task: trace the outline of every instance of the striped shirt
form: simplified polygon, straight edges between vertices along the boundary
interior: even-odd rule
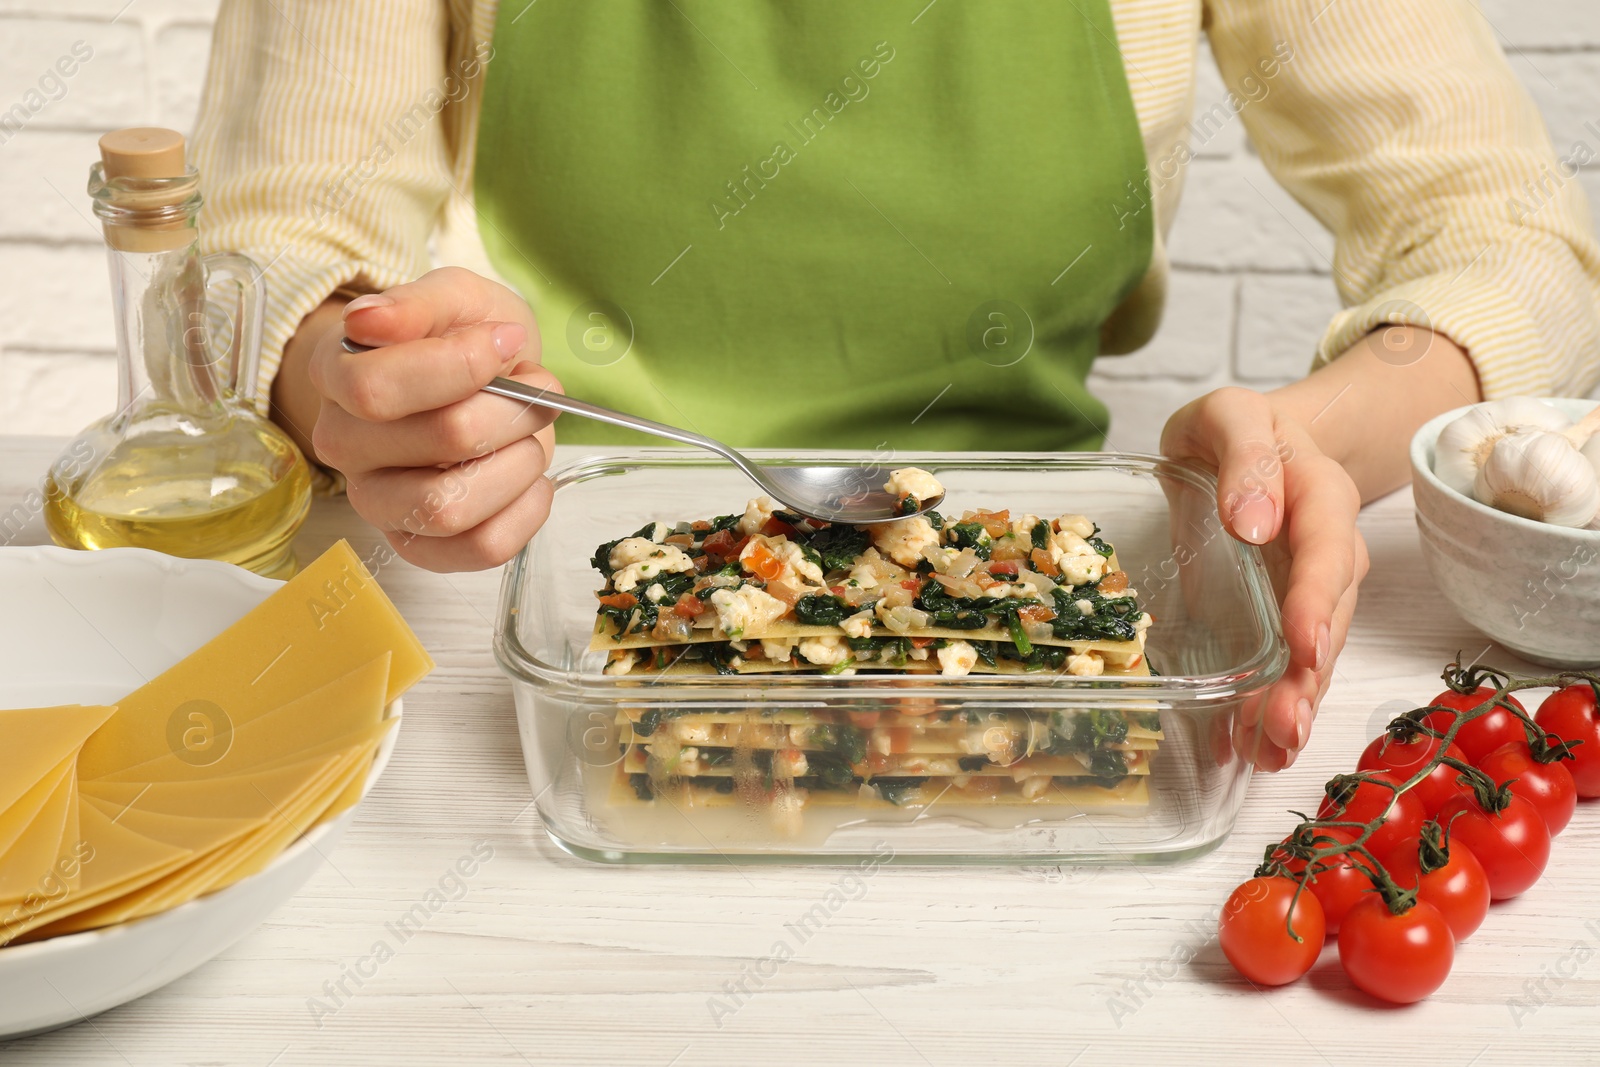
[[[1536,109],[1471,0],[1110,0],[1151,173],[1146,189],[1130,189],[1125,211],[1153,210],[1157,240],[1149,274],[1102,330],[1102,351],[1129,352],[1149,340],[1159,322],[1169,272],[1165,244],[1192,152],[1237,116],[1269,171],[1336,239],[1331,270],[1344,307],[1327,325],[1312,365],[1331,360],[1384,322],[1432,327],[1465,349],[1474,361],[1486,396],[1577,394],[1600,382],[1600,252],[1575,170],[1588,160],[1558,159]],[[496,14],[495,0],[223,0],[194,144],[207,198],[202,234],[204,248],[243,251],[267,267],[269,290],[261,374],[263,408],[285,344],[304,316],[335,291],[375,291],[412,279],[442,261],[493,274],[477,236],[471,197],[477,116]],[[1205,34],[1230,94],[1196,114],[1196,48]],[[508,0],[503,15],[513,20],[535,0]],[[905,34],[930,12],[912,3]]]

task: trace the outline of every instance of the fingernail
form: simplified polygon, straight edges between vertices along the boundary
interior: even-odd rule
[[[1314,650],[1314,668],[1318,673],[1326,667],[1331,646],[1330,630],[1326,624],[1319,624],[1316,631]]]
[[[1262,545],[1271,539],[1277,516],[1276,505],[1270,497],[1256,495],[1241,498],[1235,505],[1230,516],[1230,525],[1237,536],[1251,544]]]
[[[521,350],[526,341],[527,331],[522,325],[514,323],[502,323],[492,330],[491,337],[493,346],[503,360],[509,361]]]
[[[1303,747],[1309,739],[1314,718],[1314,712],[1309,700],[1303,698],[1295,705],[1296,737],[1295,749]]]
[[[343,310],[343,317],[347,317],[354,312],[371,308],[390,306],[396,302],[386,294],[376,293],[360,296],[346,304]]]

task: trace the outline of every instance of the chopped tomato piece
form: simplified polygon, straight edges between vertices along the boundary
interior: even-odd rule
[[[1108,572],[1099,582],[1098,588],[1101,592],[1108,593],[1125,591],[1129,586],[1128,575],[1122,570]]]
[[[773,581],[780,577],[785,569],[783,563],[766,548],[764,544],[757,544],[741,561],[743,568],[747,571],[766,581]]]
[[[935,639],[930,637],[914,637],[909,639],[913,647],[922,648],[932,644]]]
[[[1057,565],[1051,558],[1049,552],[1043,549],[1035,548],[1030,553],[1030,561],[1033,565],[1033,569],[1044,575],[1054,577],[1059,576],[1061,572]]]
[[[626,609],[634,607],[639,603],[637,598],[631,593],[622,592],[599,597],[600,603],[606,607],[617,609]]]
[[[846,587],[843,585],[835,585],[830,588],[830,590],[833,594],[839,596],[843,596],[846,591]]]
[[[963,517],[963,522],[976,522],[982,525],[992,538],[999,538],[1010,532],[1010,519],[1009,510],[994,512],[983,510],[967,512]]]
[[[868,753],[866,763],[870,774],[882,774],[888,769],[888,760],[886,755],[874,750]]]
[[[678,599],[673,608],[674,614],[686,618],[694,618],[705,612],[705,607],[701,600],[690,594],[685,593]]]
[[[909,591],[915,591],[919,589],[921,584],[918,580],[904,580],[900,583],[901,587]]]
[[[1046,622],[1056,618],[1056,613],[1050,608],[1043,605],[1031,605],[1020,608],[1018,615],[1022,620],[1030,622]]]
[[[1014,578],[1019,574],[1018,564],[1011,562],[990,563],[987,569],[990,574],[997,577]]]
[[[870,728],[876,726],[881,715],[879,711],[848,711],[847,715],[852,725],[861,728]]]
[[[702,532],[708,531],[712,528],[710,522],[703,520],[699,520],[691,523],[691,529],[695,531]]]
[[[890,727],[886,729],[889,740],[890,753],[895,754],[905,753],[909,750],[914,731],[909,727]]]
[[[703,551],[708,554],[717,556],[723,559],[736,558],[737,554],[734,550],[735,544],[735,537],[729,530],[721,530],[706,537],[701,546]]]
[[[782,536],[793,539],[798,532],[794,526],[775,517],[770,517],[763,525],[761,532],[768,536]]]

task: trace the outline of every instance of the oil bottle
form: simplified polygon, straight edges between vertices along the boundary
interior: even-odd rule
[[[224,560],[269,577],[286,578],[294,571],[293,537],[309,511],[311,480],[307,463],[291,439],[257,411],[256,389],[265,284],[260,270],[245,256],[228,253],[200,256],[195,222],[201,205],[198,171],[185,163],[185,140],[174,131],[140,127],[111,133],[100,139],[101,160],[90,168],[89,191],[106,240],[116,321],[119,377],[117,410],[87,427],[57,459],[46,478],[45,522],[56,544],[74,548],[140,547],[182,557]]]

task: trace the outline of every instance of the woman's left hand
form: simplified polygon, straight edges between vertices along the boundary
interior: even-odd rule
[[[1308,430],[1270,396],[1239,388],[1225,388],[1206,394],[1177,411],[1165,425],[1160,446],[1168,457],[1195,460],[1219,472],[1218,513],[1225,528],[1242,541],[1262,546],[1278,593],[1292,661],[1281,679],[1261,698],[1247,703],[1233,722],[1233,747],[1262,770],[1275,771],[1291,765],[1309,737],[1316,709],[1332,678],[1334,662],[1343,646],[1356,601],[1358,585],[1369,569],[1367,551],[1356,524],[1361,499],[1356,484],[1340,464],[1321,452]]]

